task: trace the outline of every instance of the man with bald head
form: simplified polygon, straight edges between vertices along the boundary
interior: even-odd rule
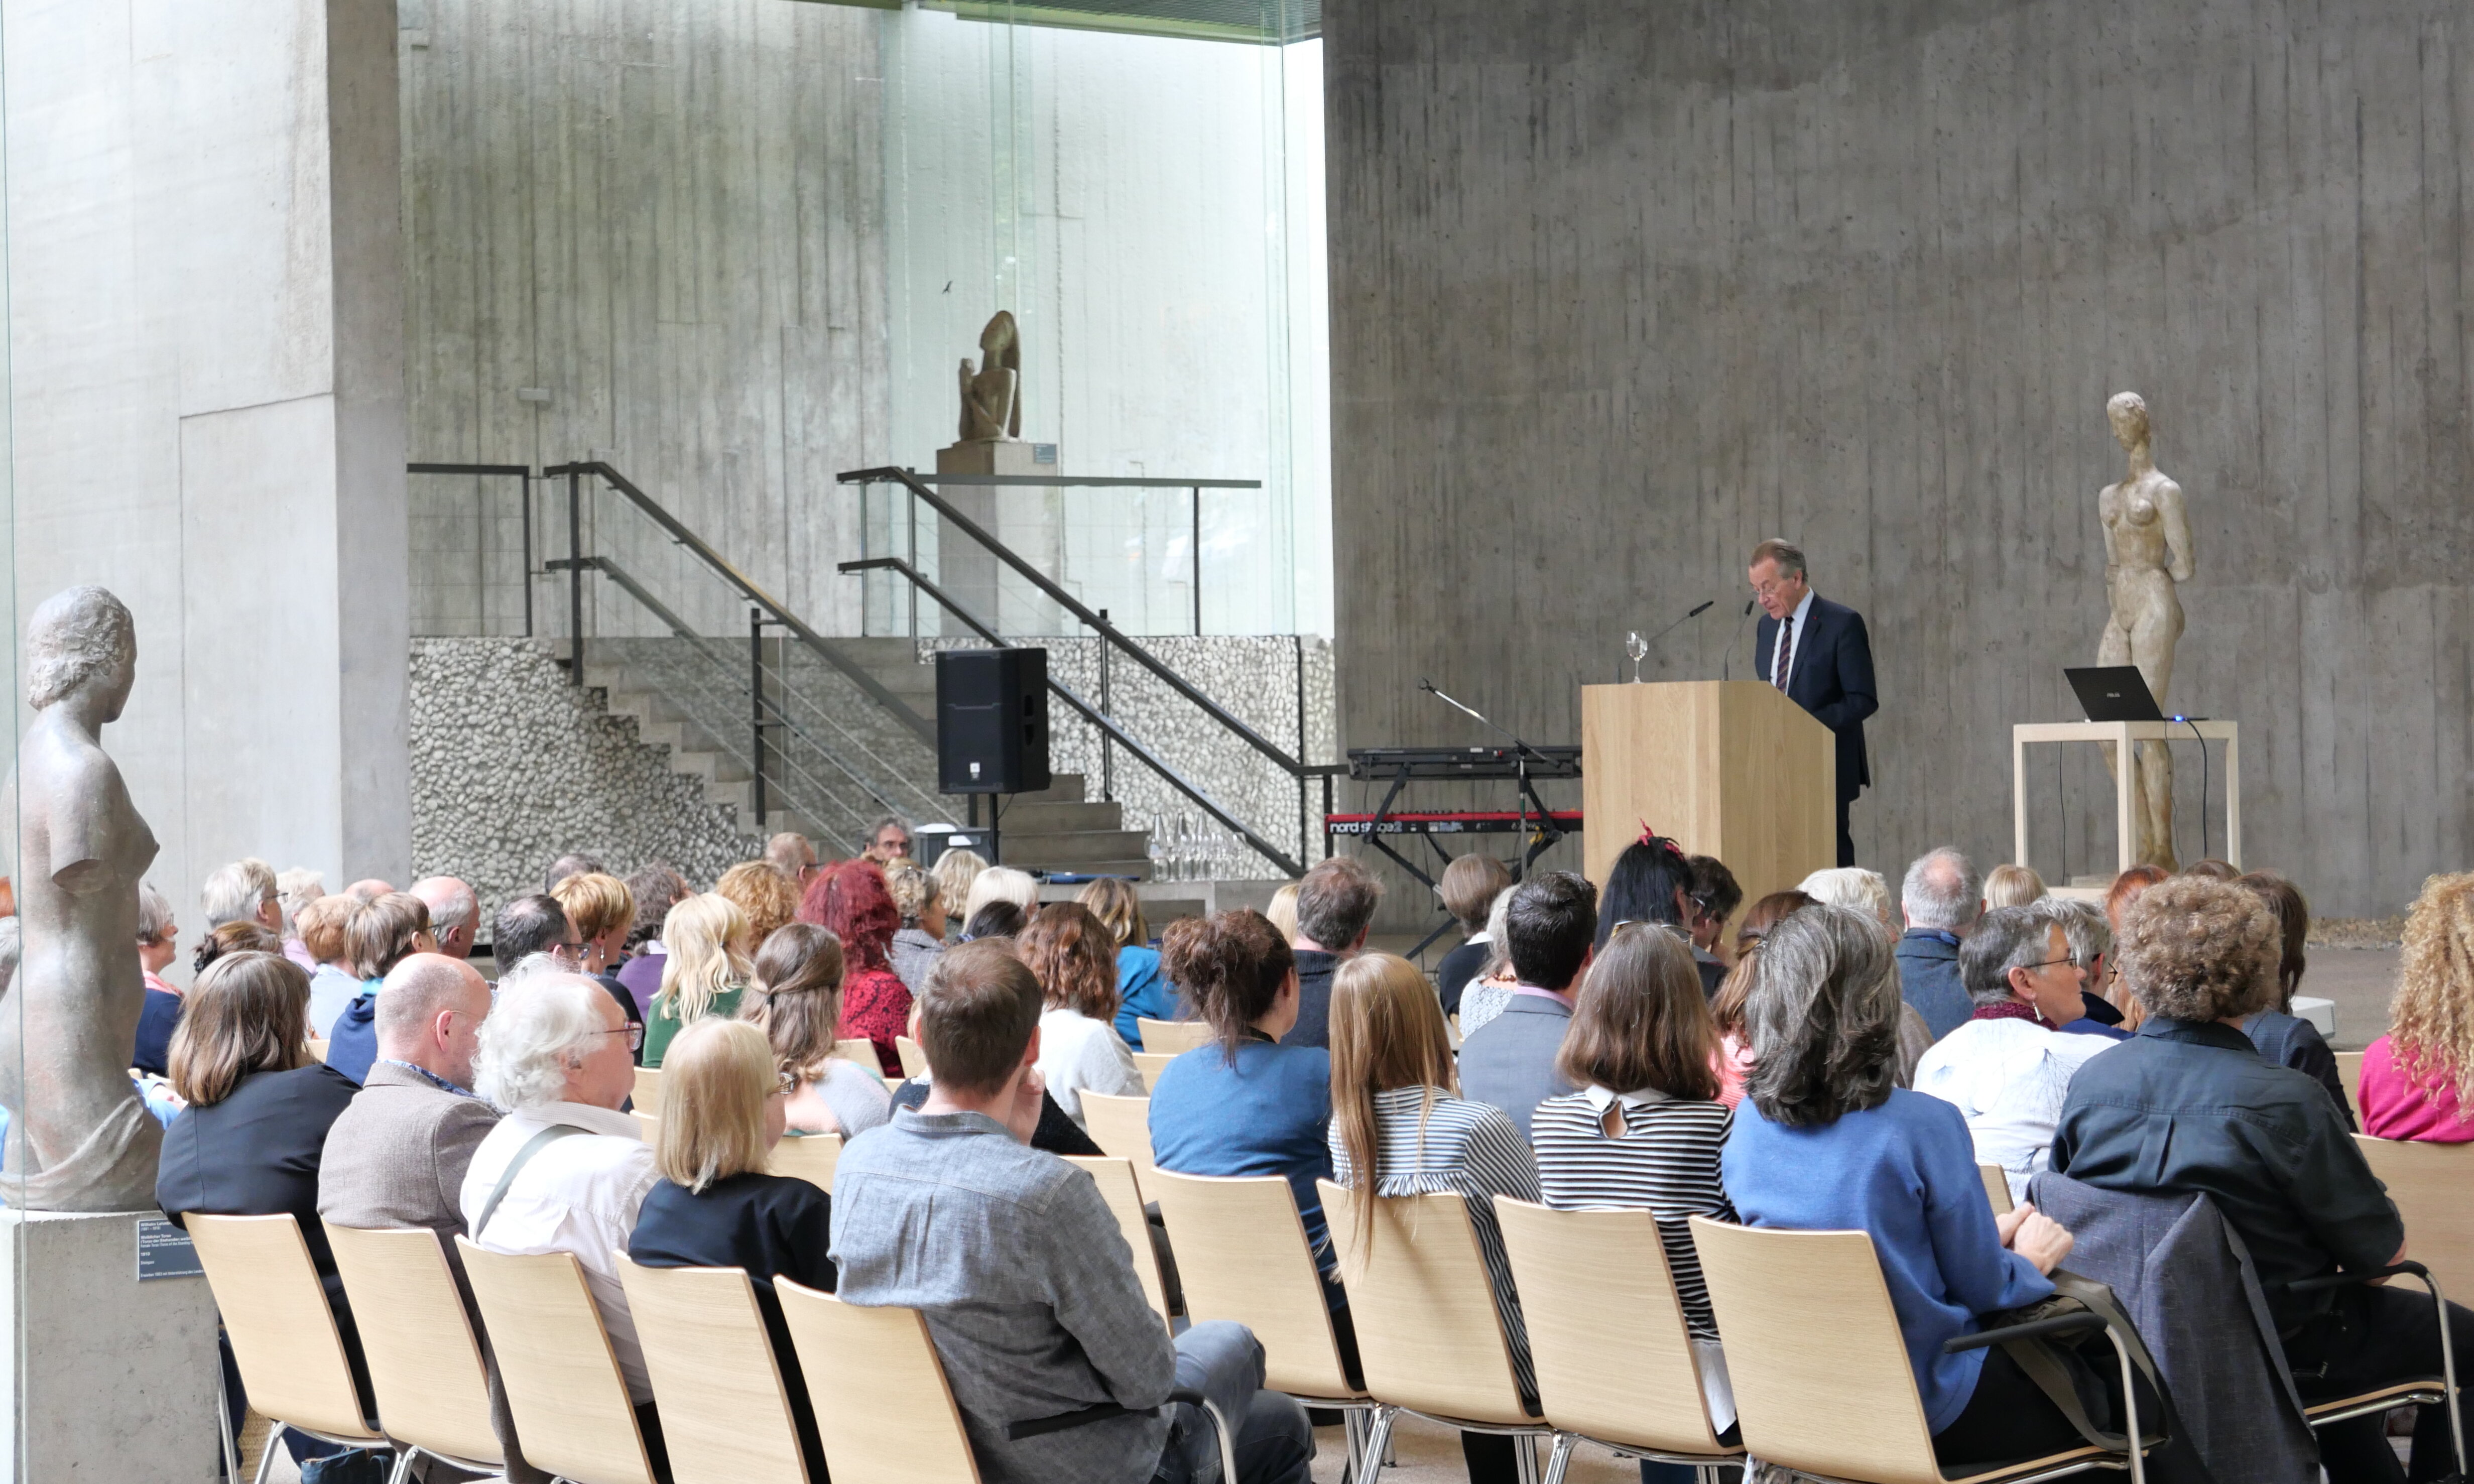
[[[342,1226],[367,1228],[421,1226],[442,1232],[461,1232],[460,1190],[474,1151],[499,1120],[496,1109],[471,1090],[479,1031],[493,1005],[489,985],[468,962],[443,954],[422,953],[404,958],[388,973],[376,1000],[376,1058],[360,1091],[331,1127],[321,1167],[319,1206],[322,1216]]]
[[[354,882],[348,887],[343,894],[362,903],[373,901],[381,896],[393,893],[397,889],[390,884],[377,878],[365,878]]]
[[[442,954],[459,960],[470,959],[477,932],[478,905],[476,893],[467,883],[450,876],[435,876],[416,881],[409,893],[422,901],[429,912],[431,931]]]

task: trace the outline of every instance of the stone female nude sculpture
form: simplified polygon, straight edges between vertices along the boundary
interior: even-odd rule
[[[1021,353],[1018,331],[1011,312],[999,310],[985,326],[980,338],[982,359],[977,371],[967,356],[958,364],[961,405],[959,435],[962,442],[1005,440],[1019,437]]]
[[[2174,647],[2185,626],[2175,586],[2193,576],[2194,546],[2182,488],[2154,467],[2148,408],[2140,395],[2125,392],[2109,399],[2106,410],[2112,430],[2128,457],[2125,477],[2098,493],[2098,512],[2103,533],[2109,615],[2098,653],[2100,666],[2135,665],[2160,706],[2165,702],[2172,669]],[[2177,870],[2172,839],[2172,775],[2170,752],[2162,742],[2139,743],[2136,860]],[[2108,771],[2117,769],[2113,747],[2105,748]]]
[[[157,840],[134,809],[115,765],[100,746],[100,729],[120,716],[133,683],[134,627],[126,606],[99,586],[56,594],[34,612],[26,636],[27,695],[37,715],[20,744],[18,766],[0,810],[18,829],[16,892],[24,952],[16,981],[0,1002],[0,1103],[11,1114],[0,1190],[20,1210],[126,1211],[152,1208],[161,1130],[139,1101],[127,1071],[145,988],[136,950],[137,885],[158,852]]]

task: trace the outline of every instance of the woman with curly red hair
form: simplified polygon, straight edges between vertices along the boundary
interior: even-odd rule
[[[880,866],[863,859],[853,859],[820,875],[810,887],[799,909],[798,919],[822,926],[840,938],[846,966],[839,1032],[844,1038],[866,1038],[874,1045],[885,1076],[899,1077],[901,1069],[896,1041],[907,1030],[913,996],[889,964],[889,947],[902,922]]]

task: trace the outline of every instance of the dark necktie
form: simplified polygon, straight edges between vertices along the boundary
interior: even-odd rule
[[[1774,669],[1773,683],[1783,693],[1786,692],[1793,652],[1794,637],[1793,631],[1794,618],[1792,612],[1783,620],[1780,645]]]

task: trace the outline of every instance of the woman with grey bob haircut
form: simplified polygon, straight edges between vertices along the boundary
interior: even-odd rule
[[[1796,1127],[1827,1124],[1849,1112],[1877,1107],[1887,1099],[1900,1072],[1898,1040],[1903,1002],[1892,949],[1869,914],[1845,907],[1816,904],[1782,920],[1765,939],[1746,1005],[1746,1028],[1754,1065],[1746,1080],[1746,1094],[1771,1122]]]
[[[545,953],[528,958],[498,982],[496,1005],[479,1029],[474,1088],[486,1099],[505,1109],[541,1107],[565,1100],[570,1070],[580,1065],[595,1035],[605,1033],[601,1010],[608,993],[592,980],[581,978]]]

